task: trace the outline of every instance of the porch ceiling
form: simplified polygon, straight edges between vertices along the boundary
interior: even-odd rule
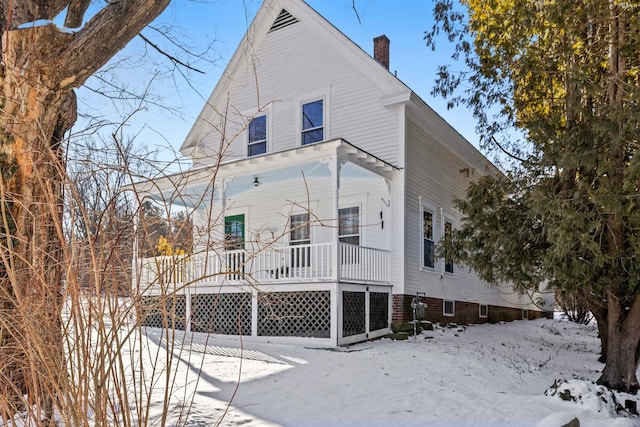
[[[342,139],[336,139],[274,153],[222,163],[218,166],[210,165],[192,169],[186,172],[163,176],[133,184],[128,188],[141,196],[150,197],[160,202],[191,207],[195,207],[212,198],[214,179],[217,187],[222,181],[227,183],[226,191],[228,197],[254,188],[256,177],[261,185],[271,185],[278,182],[298,178],[302,180],[313,177],[328,177],[332,174],[324,161],[337,157],[346,163],[341,170],[341,178],[375,176],[391,179],[393,174],[398,168],[362,150]],[[350,163],[358,167],[349,167]]]

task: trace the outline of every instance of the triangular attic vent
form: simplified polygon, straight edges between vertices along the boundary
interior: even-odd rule
[[[296,18],[284,9],[282,9],[268,32],[276,31],[285,27],[299,22],[297,18]]]

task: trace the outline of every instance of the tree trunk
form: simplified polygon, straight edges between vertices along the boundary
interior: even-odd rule
[[[597,383],[608,387],[608,388],[635,394],[639,390],[639,385],[636,373],[637,369],[636,356],[636,352],[638,348],[638,337],[632,337],[623,333],[611,333],[610,330],[605,367]]]
[[[578,296],[587,308],[594,316],[598,329],[598,334],[601,344],[601,353],[598,361],[606,364],[608,327],[607,328],[608,320],[608,314],[606,305],[602,298],[599,298],[593,295],[586,289],[581,289],[576,292]]]
[[[613,295],[609,294],[607,300],[607,340],[606,365],[597,383],[616,390],[635,394],[640,389],[636,373],[638,365],[636,356],[640,342],[640,298],[636,297],[630,307],[625,304]]]
[[[123,0],[108,3],[76,33],[60,32],[55,25],[16,27],[36,19],[52,19],[67,6],[67,25],[79,25],[90,0],[0,0],[2,47],[0,66],[0,408],[0,417],[5,419],[26,408],[30,420],[50,419],[53,406],[66,395],[73,396],[73,390],[68,390],[60,317],[61,307],[62,219],[64,167],[61,157],[61,139],[75,120],[76,108],[73,89],[80,86],[166,8],[170,0]]]
[[[2,394],[14,411],[22,409],[22,395],[28,395],[27,407],[45,411],[34,415],[39,419],[48,418],[54,403],[52,396],[58,395],[66,377],[60,323],[61,295],[62,180],[64,170],[60,154],[60,138],[75,119],[75,104],[72,91],[59,91],[47,78],[56,72],[43,67],[29,69],[26,61],[33,61],[41,48],[53,53],[68,43],[68,35],[58,32],[52,27],[39,27],[10,33],[9,47],[4,53],[4,60],[8,65],[3,72],[2,91],[3,106],[0,122],[0,192],[2,203],[0,250],[0,305],[7,313],[3,318],[12,320],[0,323],[0,344],[5,362],[0,366],[0,377],[10,381],[0,381]]]
[[[607,341],[608,332],[606,310],[597,310],[592,312],[596,320],[597,325],[598,329],[598,336],[600,340],[601,344],[601,352],[598,361],[602,363],[606,363],[607,358],[608,339]]]

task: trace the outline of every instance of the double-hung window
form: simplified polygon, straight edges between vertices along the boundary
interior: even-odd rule
[[[267,118],[265,114],[254,118],[250,121],[248,131],[248,156],[250,157],[266,153],[267,149]]]
[[[427,210],[423,210],[422,215],[422,223],[423,245],[422,252],[422,266],[428,268],[434,268],[435,255],[434,252],[434,217],[433,213]]]
[[[292,215],[290,218],[290,245],[294,247],[291,250],[291,265],[294,267],[308,267],[310,264],[310,248],[309,244],[311,243],[310,228],[309,216],[308,212],[303,214]],[[299,248],[294,246],[304,246]]]
[[[323,100],[318,100],[302,105],[302,145],[310,144],[324,140],[323,109]]]
[[[359,207],[352,207],[339,209],[339,242],[354,245],[360,245],[360,220]],[[343,247],[341,250],[341,260],[342,264],[357,264],[359,261],[359,255],[358,248],[352,247]]]
[[[445,250],[445,272],[453,274],[454,270],[453,261],[452,255],[450,250]],[[445,221],[444,226],[444,236],[445,244],[449,244],[451,240],[452,236],[452,223],[448,221]]]
[[[359,207],[354,207],[339,209],[339,242],[356,245],[360,245],[360,222]]]

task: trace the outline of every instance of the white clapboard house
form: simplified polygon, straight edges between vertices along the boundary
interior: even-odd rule
[[[461,215],[451,206],[454,199],[464,197],[469,182],[483,175],[498,173],[495,167],[418,96],[389,71],[389,38],[375,37],[373,58],[301,0],[266,0],[262,6],[179,151],[194,162],[189,171],[135,184],[139,195],[185,207],[193,222],[194,249],[182,255],[134,259],[134,294],[144,301],[143,323],[152,327],[170,326],[192,332],[319,346],[343,345],[389,334],[392,322],[412,320],[415,296],[426,305],[425,320],[471,323],[539,317],[545,313],[506,286],[484,283],[465,268],[434,256],[434,245],[461,222]]]

